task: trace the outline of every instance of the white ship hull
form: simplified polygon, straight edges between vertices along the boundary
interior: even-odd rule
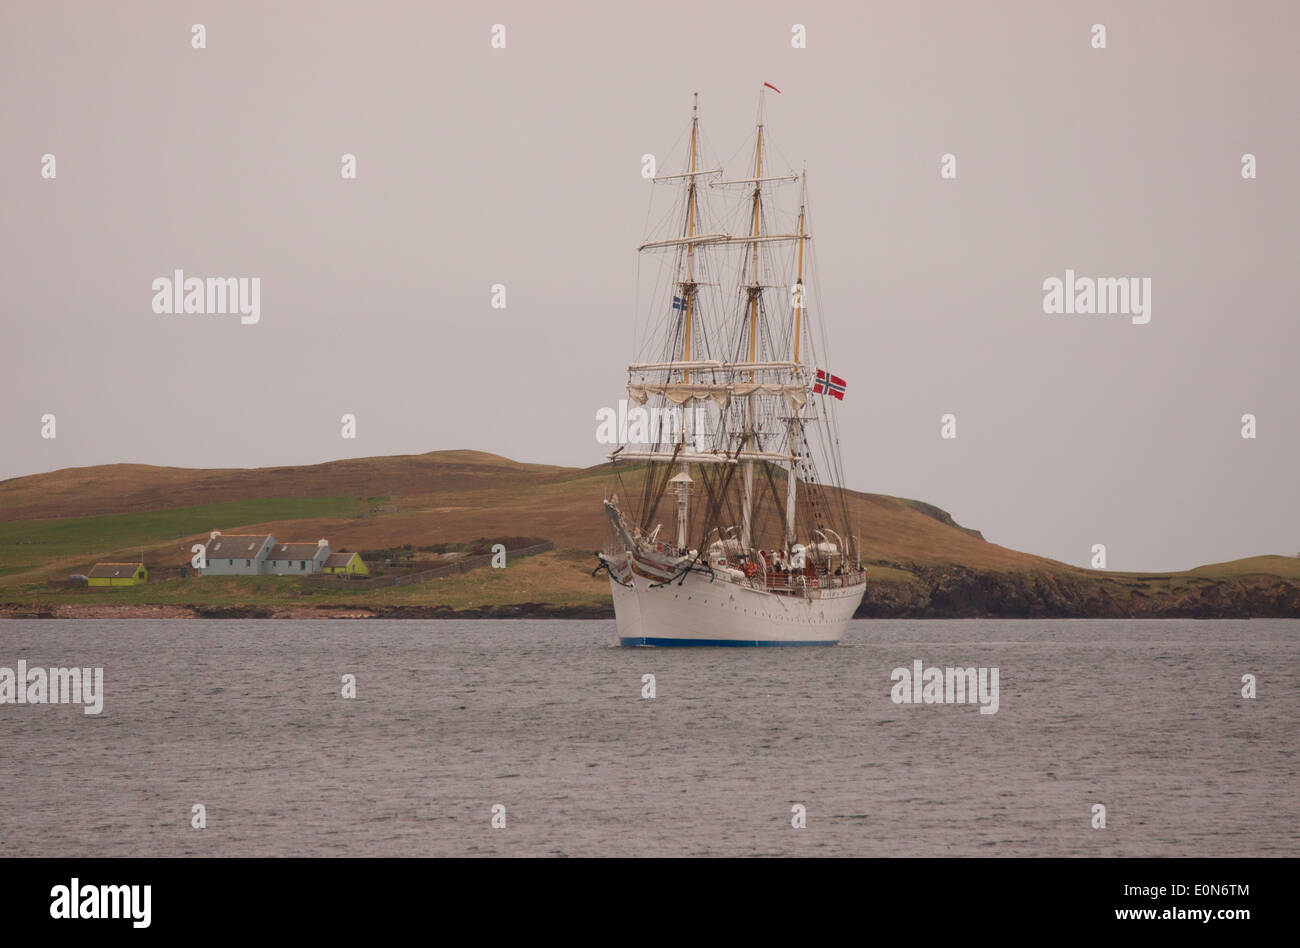
[[[610,571],[619,642],[625,646],[774,646],[833,645],[838,643],[862,598],[865,584],[815,591],[810,597],[774,593],[695,572],[663,585],[626,567]]]

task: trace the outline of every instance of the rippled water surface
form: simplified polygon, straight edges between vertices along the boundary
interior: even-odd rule
[[[1300,621],[857,621],[835,648],[650,650],[617,648],[612,621],[0,621],[0,666],[103,666],[105,710],[91,717],[75,706],[0,704],[0,834],[7,855],[960,855],[1300,855],[1296,717],[1300,704]],[[1001,704],[996,714],[980,714],[976,705],[897,705],[890,700],[891,670],[918,659],[929,665],[998,667]],[[1258,698],[1240,696],[1244,674],[1257,675]],[[207,829],[191,828],[191,806],[206,806]],[[807,829],[790,827],[794,804],[807,807]],[[1096,803],[1108,808],[1104,831],[1089,824]],[[340,696],[345,673],[357,676],[355,700]],[[489,826],[494,804],[505,806],[506,828]],[[645,674],[655,675],[656,698],[640,697]]]

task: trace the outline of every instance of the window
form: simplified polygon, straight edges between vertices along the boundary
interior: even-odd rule
[[[305,569],[306,565],[306,561],[300,561],[300,569]]]
[[[251,565],[251,560],[247,559],[245,563],[246,567],[250,567]]]
[[[228,560],[228,565],[233,567],[233,559],[229,559],[231,560]]]

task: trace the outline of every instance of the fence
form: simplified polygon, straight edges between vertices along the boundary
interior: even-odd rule
[[[402,575],[362,578],[356,578],[344,575],[318,574],[301,578],[303,583],[313,586],[334,589],[370,589],[396,585],[408,585],[489,565],[496,554],[489,553],[481,555],[465,557],[428,570]],[[555,546],[553,542],[548,541],[506,552],[507,562],[512,559],[554,550]]]
[[[148,583],[152,583],[172,579],[188,579],[195,572],[188,566],[154,566],[146,564],[148,569]],[[59,578],[46,580],[44,585],[48,588],[55,588],[63,590],[99,590],[111,587],[89,587],[86,581],[75,582],[71,581],[69,576],[63,576]],[[86,575],[91,571],[89,567],[80,575]]]

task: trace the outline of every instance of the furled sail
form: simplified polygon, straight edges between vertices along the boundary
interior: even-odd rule
[[[806,403],[809,392],[807,384],[755,383],[686,383],[682,382],[654,383],[639,382],[628,384],[627,389],[631,400],[639,405],[645,405],[650,395],[661,395],[675,405],[681,406],[692,400],[710,400],[722,410],[728,410],[734,398],[755,395],[783,395],[790,410],[795,412]]]

